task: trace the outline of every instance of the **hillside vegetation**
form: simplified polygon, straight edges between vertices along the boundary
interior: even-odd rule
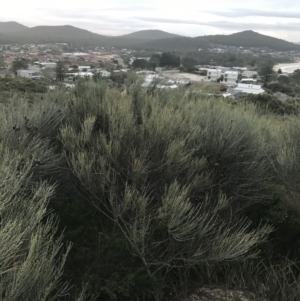
[[[279,39],[257,33],[253,31],[249,30],[250,31],[245,31],[229,35],[221,35],[198,37],[194,39],[199,43],[209,43],[225,45],[232,46],[249,48],[250,47],[258,47],[260,48],[267,47],[271,49],[282,51],[295,50],[299,50],[300,48],[296,44],[292,43]]]
[[[6,34],[10,33],[27,29],[28,27],[25,26],[19,23],[15,22],[0,22],[0,33],[6,33]]]
[[[140,31],[125,35],[121,36],[122,37],[147,40],[166,39],[168,38],[181,37],[178,35],[169,33],[164,31],[158,30],[144,30]]]
[[[96,300],[183,300],[194,288],[210,285],[250,290],[257,295],[257,300],[298,301],[299,294],[298,271],[300,218],[299,190],[299,140],[300,121],[296,112],[289,116],[273,115],[268,109],[247,103],[230,103],[218,98],[194,94],[186,95],[185,90],[169,91],[144,90],[135,82],[127,83],[127,93],[108,88],[104,82],[78,81],[74,90],[68,92],[64,89],[30,95],[11,91],[10,98],[0,98],[0,149],[2,160],[0,166],[0,206],[1,218],[0,235],[5,243],[0,247],[1,295],[3,300],[91,300],[85,295],[94,296]],[[75,284],[68,288],[64,283]]]

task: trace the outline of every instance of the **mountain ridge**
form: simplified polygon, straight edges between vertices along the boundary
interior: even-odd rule
[[[283,51],[296,50],[300,51],[300,45],[264,35],[258,33],[251,30],[244,31],[228,35],[214,35],[200,36],[193,38],[178,35],[158,30],[146,30],[120,36],[108,36],[102,35],[70,25],[54,26],[36,26],[31,28],[15,22],[0,22],[0,44],[17,43],[21,43],[25,44],[29,43],[38,44],[63,42],[78,46],[94,46],[111,47],[163,51],[196,51],[200,48],[207,48],[213,45],[223,45],[241,47],[254,47],[261,48],[266,47],[274,50]]]
[[[13,32],[26,29],[28,27],[17,22],[13,21],[10,21],[6,22],[0,22],[0,33],[2,33],[4,34]]]
[[[151,29],[149,30],[143,30],[139,31],[124,35],[118,36],[121,37],[132,38],[136,39],[151,40],[161,39],[168,38],[181,37],[185,37],[179,35],[167,32],[160,30],[155,29]]]

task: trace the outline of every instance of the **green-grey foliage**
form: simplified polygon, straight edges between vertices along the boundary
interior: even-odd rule
[[[24,58],[17,58],[13,61],[12,66],[12,71],[15,73],[19,70],[23,69],[27,69],[28,67],[28,60]]]
[[[177,271],[177,276],[184,270],[202,266],[209,262],[234,261],[257,255],[255,247],[266,239],[271,230],[270,226],[261,226],[254,230],[250,228],[251,222],[240,215],[244,208],[266,199],[264,192],[270,169],[266,161],[268,149],[263,136],[257,135],[258,128],[252,125],[257,119],[253,110],[235,109],[221,102],[212,102],[204,99],[200,101],[188,101],[182,93],[157,94],[153,97],[133,88],[132,95],[122,97],[112,92],[95,97],[96,86],[88,88],[86,84],[72,101],[70,115],[65,126],[61,128],[61,139],[69,166],[81,185],[80,191],[88,204],[119,229],[127,242],[132,253],[139,258],[150,278],[158,276],[165,277],[171,272]]]
[[[49,212],[49,201],[54,197],[55,187],[46,183],[54,179],[58,180],[61,173],[59,155],[55,155],[55,148],[49,145],[57,138],[55,132],[64,118],[66,106],[54,99],[50,104],[43,100],[37,103],[33,103],[20,97],[14,97],[8,103],[0,105],[1,124],[0,129],[0,154],[1,158],[0,167],[0,217],[1,221],[0,230],[0,295],[1,300],[57,300],[68,294],[69,284],[61,281],[64,265],[72,244],[64,245],[62,236],[57,233],[58,222],[56,217]],[[83,300],[83,295],[78,297],[78,300]],[[48,96],[49,100],[56,95]]]
[[[55,238],[56,222],[54,218],[47,214],[47,205],[49,200],[53,193],[53,188],[44,183],[38,183],[29,189],[30,181],[30,170],[35,161],[24,156],[16,151],[11,150],[2,144],[0,146],[1,159],[0,212],[1,220],[0,235],[1,239],[0,254],[0,279],[1,284],[0,288],[1,300],[55,300],[59,296],[66,293],[67,286],[60,284],[60,279],[67,254],[69,251],[69,246],[63,254],[62,252],[62,237]]]
[[[125,80],[126,88],[122,93],[100,81],[78,81],[74,90],[58,89],[34,98],[12,94],[9,100],[0,104],[0,150],[3,160],[0,164],[1,187],[0,208],[1,221],[0,234],[6,244],[0,245],[0,257],[3,263],[3,288],[8,300],[44,300],[52,300],[56,294],[64,294],[66,287],[55,284],[74,280],[75,285],[69,294],[79,293],[79,300],[83,300],[85,294],[99,294],[98,300],[167,300],[171,293],[183,294],[193,285],[218,284],[239,285],[255,291],[255,283],[263,282],[269,291],[264,297],[276,298],[269,292],[274,288],[283,301],[294,300],[298,288],[295,281],[298,274],[297,265],[286,265],[274,255],[282,255],[284,242],[289,241],[288,249],[297,255],[297,237],[300,227],[298,212],[299,204],[298,116],[284,116],[274,115],[249,102],[231,103],[215,97],[206,97],[191,93],[187,95],[184,90],[165,91],[154,88],[150,93],[139,86],[136,76],[132,74]],[[75,243],[70,253],[68,243],[64,254],[60,232],[65,229],[65,239]],[[58,224],[53,216],[45,213],[51,208],[58,214],[62,221]],[[79,288],[82,282],[91,284],[81,294]],[[30,295],[26,296],[21,287],[31,287]],[[293,217],[289,212],[293,208]],[[43,264],[47,267],[38,269]]]

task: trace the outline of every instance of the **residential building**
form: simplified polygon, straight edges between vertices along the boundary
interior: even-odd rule
[[[237,87],[236,86],[235,91],[237,91],[249,94],[261,94],[265,92],[262,88],[261,85],[257,85],[249,84],[239,83]]]
[[[207,74],[207,76],[208,80],[213,81],[217,81],[220,77],[221,79],[222,74],[222,70],[220,69],[208,69]]]
[[[43,77],[40,72],[41,71],[33,70],[17,70],[17,76],[26,78],[35,79],[43,78]]]
[[[54,62],[44,62],[40,63],[41,66],[46,69],[50,68],[54,68],[52,69],[56,68],[56,63]]]
[[[232,85],[237,84],[239,73],[240,72],[234,71],[225,71],[224,74],[224,80],[226,83],[227,84]]]
[[[86,71],[86,72],[91,70],[91,67],[89,66],[78,66],[79,71],[87,70]]]
[[[249,70],[248,69],[247,67],[233,67],[231,68],[237,71],[242,72]]]
[[[253,78],[242,78],[240,81],[240,83],[245,84],[253,84],[251,85],[256,84],[257,80]]]
[[[91,72],[77,72],[75,73],[69,73],[65,74],[67,75],[69,80],[72,80],[73,78],[80,77],[82,78],[87,77],[93,77],[94,74]]]
[[[111,76],[111,72],[105,70],[101,70],[100,73],[102,77],[110,77]]]
[[[242,72],[242,75],[243,77],[252,78],[258,75],[258,72],[256,71],[252,71],[246,70]]]

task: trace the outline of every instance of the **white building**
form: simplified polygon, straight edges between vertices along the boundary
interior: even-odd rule
[[[111,76],[111,72],[105,70],[101,70],[100,72],[101,76],[106,77],[110,77]]]
[[[40,63],[41,66],[46,69],[49,68],[56,68],[56,63],[54,62],[44,62]]]
[[[39,71],[35,70],[17,70],[17,76],[26,78],[35,79],[43,78],[43,77]]]
[[[76,52],[74,53],[62,53],[62,57],[73,57],[82,56],[86,56],[90,54],[81,52]]]
[[[253,78],[253,77],[258,75],[258,72],[257,71],[253,71],[245,70],[247,71],[243,71],[242,74],[243,77],[252,78]]]
[[[248,70],[248,68],[246,67],[233,67],[231,68],[237,71],[243,72]]]
[[[142,87],[148,87],[154,85],[155,82],[159,82],[164,78],[156,74],[147,74],[144,79],[144,84],[143,82]]]
[[[79,71],[82,71],[86,69],[86,71],[90,71],[91,69],[91,67],[89,66],[78,66]]]
[[[225,71],[224,74],[224,81],[227,82],[225,83],[230,85],[235,84],[236,84],[238,80],[239,73],[236,71]]]
[[[261,87],[261,85],[257,85],[247,84],[239,83],[237,87],[235,89],[236,92],[241,92],[251,94],[261,94],[265,92]]]
[[[217,81],[222,75],[222,70],[220,69],[208,69],[207,72],[207,76],[208,80],[213,81]]]
[[[253,78],[242,78],[240,81],[240,83],[247,84],[256,84],[257,80]]]
[[[92,77],[94,74],[91,72],[78,72],[74,73],[67,73],[68,79],[72,80],[70,79],[78,77],[84,78],[87,77]]]

